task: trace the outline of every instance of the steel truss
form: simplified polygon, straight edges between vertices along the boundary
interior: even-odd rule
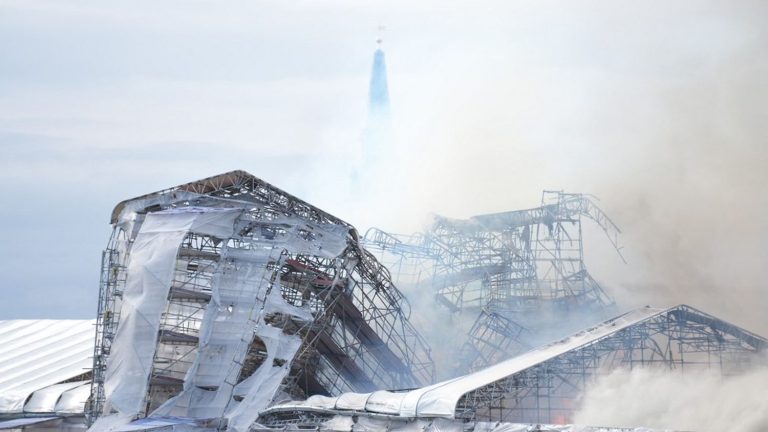
[[[614,302],[586,270],[583,257],[582,218],[590,219],[603,230],[619,254],[618,237],[620,230],[588,195],[549,191],[543,191],[541,206],[531,209],[475,216],[465,221],[437,216],[428,231],[407,236],[389,233],[376,228],[369,229],[364,238],[365,247],[380,255],[380,259],[395,271],[397,284],[431,290],[437,303],[452,312],[476,314],[478,317],[469,334],[468,343],[472,344],[479,340],[470,333],[482,331],[477,327],[484,322],[483,314],[493,314],[517,326],[538,330],[549,327],[548,318],[562,314],[607,317]],[[462,363],[472,371],[510,354],[503,349],[487,352],[487,347],[471,346],[463,351],[469,355]],[[532,342],[522,334],[513,332],[513,345],[525,346]],[[486,354],[478,358],[474,353],[486,350]]]
[[[91,423],[105,411],[104,377],[119,320],[122,293],[126,280],[126,261],[130,255],[132,243],[145,214],[180,207],[232,207],[246,210],[236,223],[234,237],[225,240],[192,232],[187,235],[178,251],[175,270],[165,310],[162,316],[143,415],[147,415],[182,389],[185,375],[198,349],[201,320],[211,300],[213,280],[226,271],[237,271],[238,262],[231,252],[258,250],[268,254],[260,282],[267,292],[278,288],[289,305],[308,308],[313,318],[304,322],[279,312],[264,317],[266,324],[281,328],[284,334],[299,334],[304,342],[294,359],[275,359],[275,362],[291,361],[291,369],[281,388],[284,393],[294,397],[306,397],[313,394],[333,395],[346,391],[372,391],[379,388],[400,389],[412,388],[434,382],[434,369],[428,345],[408,321],[409,304],[392,282],[389,272],[368,252],[362,248],[355,227],[242,171],[235,171],[122,202],[116,206],[112,216],[114,230],[102,260],[92,394],[87,412]],[[346,233],[346,246],[341,256],[331,259],[309,253],[295,253],[282,246],[286,232],[286,217],[339,227]],[[238,383],[250,376],[267,357],[265,343],[255,335],[240,368]],[[322,245],[311,230],[299,230],[299,234],[306,242]],[[123,223],[120,216],[125,212],[135,212],[136,222]]]
[[[457,405],[455,417],[467,420],[549,423],[563,424],[569,422],[573,413],[578,407],[579,397],[588,383],[596,377],[619,368],[662,367],[680,372],[701,369],[714,369],[725,375],[737,374],[759,359],[755,354],[768,348],[767,340],[687,306],[680,306],[611,334],[468,393],[463,396]]]
[[[520,341],[525,338],[523,334],[527,329],[497,313],[482,311],[468,332],[466,341],[459,355],[460,364],[458,370],[476,371],[486,366],[514,356],[531,348]]]

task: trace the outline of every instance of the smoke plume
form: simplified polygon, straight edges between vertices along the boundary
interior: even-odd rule
[[[768,295],[762,269],[768,260],[768,192],[768,156],[765,139],[768,135],[768,32],[763,24],[768,17],[767,3],[710,1],[694,6],[680,2],[613,3],[585,9],[583,2],[564,6],[560,14],[540,4],[515,3],[516,25],[507,30],[472,29],[470,41],[430,53],[428,63],[436,68],[428,81],[421,75],[398,74],[401,53],[395,48],[389,54],[397,160],[384,179],[383,192],[368,200],[358,226],[374,225],[400,232],[421,229],[429,212],[456,217],[537,206],[542,188],[596,194],[600,205],[623,230],[622,241],[627,265],[618,260],[599,232],[585,224],[586,265],[623,311],[645,305],[663,307],[685,303],[762,335],[768,335]],[[767,370],[761,367],[736,377],[721,378],[717,373],[672,374],[661,371],[617,371],[587,388],[582,409],[573,420],[577,424],[707,431],[733,430],[760,431],[768,429]],[[445,370],[459,326],[434,309],[425,293],[408,293],[414,305],[414,320],[437,348],[434,355]],[[494,45],[495,37],[511,41],[503,50]]]
[[[709,1],[693,6],[684,2],[614,3],[595,8],[578,2],[557,12],[539,3],[518,2],[505,11],[515,15],[515,28],[500,29],[492,18],[476,11],[462,25],[477,31],[469,41],[430,53],[429,61],[436,68],[429,82],[423,75],[399,75],[398,52],[390,53],[393,114],[399,160],[383,180],[387,191],[377,195],[357,225],[374,224],[395,231],[417,230],[429,211],[455,217],[537,206],[542,188],[596,194],[603,208],[622,229],[627,265],[618,260],[597,231],[584,234],[588,269],[625,310],[649,304],[660,308],[684,302],[761,334],[768,334],[768,299],[761,267],[768,261],[768,193],[768,154],[764,142],[768,132],[768,31],[762,23],[768,16],[768,4],[756,2]],[[511,41],[504,50],[491,43],[500,39]],[[470,26],[489,19],[485,31]]]
[[[640,425],[659,429],[692,430],[700,432],[716,432],[734,430],[746,432],[768,431],[768,400],[765,396],[765,389],[768,385],[768,368],[760,368],[738,376],[721,377],[718,372],[694,372],[682,374],[670,373],[664,370],[636,369],[632,371],[618,370],[601,378],[585,393],[581,410],[575,415],[574,423],[619,427],[635,427]]]

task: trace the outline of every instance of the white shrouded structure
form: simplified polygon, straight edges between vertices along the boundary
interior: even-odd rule
[[[305,397],[315,394],[335,395],[352,391],[413,388],[433,382],[434,373],[429,348],[408,321],[409,305],[389,279],[389,272],[361,246],[355,227],[245,172],[233,171],[120,202],[112,213],[113,235],[103,256],[90,416],[93,431],[130,427],[129,422],[167,422],[169,418],[195,419],[199,425],[246,431],[271,401]]]
[[[53,418],[68,416],[82,416],[85,404],[90,394],[90,382],[95,326],[95,320],[43,320],[12,320],[0,321],[0,419],[16,419],[24,417]]]

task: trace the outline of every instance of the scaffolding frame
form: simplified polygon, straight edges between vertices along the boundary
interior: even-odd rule
[[[104,380],[109,356],[119,320],[121,300],[126,278],[126,257],[127,235],[124,229],[115,227],[110,237],[107,247],[102,253],[100,272],[100,279],[93,362],[93,378],[91,382],[91,395],[86,404],[85,411],[87,421],[90,425],[103,410],[105,401]]]
[[[221,239],[192,232],[187,234],[179,248],[165,311],[162,315],[145,402],[144,417],[181,390],[184,379],[198,348],[201,321],[211,298],[212,281],[228,265],[236,264],[236,260],[223,259],[224,250],[269,250],[260,284],[265,287],[267,295],[276,288],[288,304],[309,309],[312,319],[303,322],[278,312],[266,317],[265,322],[289,335],[299,335],[304,342],[293,359],[274,359],[275,362],[291,362],[290,372],[281,385],[281,394],[299,397],[314,394],[338,394],[344,391],[369,391],[376,388],[412,388],[434,382],[434,368],[428,344],[409,322],[410,309],[406,300],[391,280],[390,274],[372,254],[363,249],[353,226],[243,171],[234,171],[118,203],[112,215],[113,232],[102,260],[92,391],[87,413],[90,424],[105,413],[104,379],[112,342],[118,326],[122,292],[126,279],[126,261],[130,255],[132,243],[146,214],[182,207],[230,207],[244,210],[234,226],[235,237]],[[340,229],[346,244],[342,253],[333,259],[310,253],[294,253],[279,242],[286,234],[286,217]],[[266,360],[266,347],[254,334],[244,361],[232,367],[240,368],[237,382],[243,381]],[[318,234],[302,227],[297,234],[312,245]],[[123,214],[132,214],[135,220],[125,224]]]
[[[488,322],[489,314],[503,318],[511,325],[534,330],[527,334],[512,331],[507,337],[513,338],[510,344],[522,347],[541,342],[530,340],[535,331],[550,326],[545,317],[562,314],[605,317],[613,311],[614,301],[588,272],[584,262],[582,219],[589,219],[602,229],[620,257],[622,252],[618,242],[620,230],[588,195],[545,190],[542,194],[541,205],[536,208],[475,216],[465,220],[436,216],[432,224],[425,232],[408,235],[390,233],[377,228],[368,229],[364,238],[365,247],[376,252],[382,261],[395,271],[395,279],[400,287],[409,285],[433,292],[435,303],[454,313],[468,313],[477,317],[471,328],[465,329],[468,345],[461,351],[468,356],[462,359],[463,372],[486,366],[511,354],[500,347],[491,353],[472,335],[484,332],[478,327]]]
[[[467,340],[462,347],[458,357],[460,362],[459,370],[474,372],[488,365],[497,363],[502,360],[513,357],[531,348],[520,341],[526,337],[522,334],[529,330],[510,320],[504,316],[494,312],[482,311],[478,316],[467,334]]]
[[[401,399],[400,411],[380,411],[379,406],[350,409],[337,403],[288,403],[271,408],[263,412],[259,422],[266,427],[290,430],[332,429],[327,422],[335,417],[347,417],[353,424],[363,417],[387,424],[422,422],[428,424],[437,419],[450,422],[467,431],[481,424],[501,425],[506,423],[538,425],[548,424],[561,425],[571,423],[573,413],[579,409],[585,389],[599,377],[621,369],[627,370],[659,368],[669,374],[678,374],[709,370],[725,376],[739,375],[755,366],[764,366],[768,340],[741,328],[686,305],[681,305],[665,310],[640,310],[619,316],[546,347],[523,363],[509,362],[507,374],[500,374],[500,365],[491,374],[502,377],[492,382],[485,382],[482,374],[445,381],[444,385],[423,390],[442,391],[440,395],[430,395],[429,391],[415,393],[420,398],[426,398],[426,409],[429,414],[420,414],[419,401],[414,409],[411,394]],[[440,407],[435,415],[435,399],[443,403],[448,400],[457,400],[452,417]],[[454,386],[455,394],[445,393],[455,382],[467,380]],[[482,379],[471,391],[465,386]],[[580,344],[573,344],[569,338],[580,340]],[[571,348],[563,351],[563,343]]]
[[[681,305],[593,341],[563,354],[465,394],[457,404],[455,417],[468,421],[498,421],[566,424],[570,422],[572,414],[578,409],[579,399],[587,385],[597,377],[620,368],[660,367],[681,372],[698,369],[715,369],[725,376],[738,374],[760,360],[756,354],[768,348],[768,340],[690,307]]]

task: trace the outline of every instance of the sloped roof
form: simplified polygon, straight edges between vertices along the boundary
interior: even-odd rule
[[[90,392],[85,390],[88,381],[73,382],[61,384],[91,371],[94,342],[95,320],[0,320],[0,415],[21,414],[28,409],[34,413],[55,412],[59,410],[70,413],[82,411],[81,407]]]
[[[470,374],[404,393],[395,393],[384,391],[360,394],[346,394],[336,397],[313,396],[305,401],[284,403],[271,408],[265,412],[288,410],[351,411],[369,412],[407,418],[420,417],[431,417],[454,418],[457,404],[464,395],[533,367],[568,352],[597,342],[627,328],[660,315],[677,315],[684,314],[685,319],[715,327],[742,340],[757,349],[765,349],[768,345],[766,339],[685,305],[680,305],[666,309],[646,307],[629,312],[556,342],[537,348],[484,369]]]
[[[188,199],[189,197],[206,195],[229,199],[257,202],[270,205],[276,208],[284,207],[289,205],[295,208],[287,209],[300,214],[306,214],[310,219],[348,226],[352,228],[350,224],[270,184],[243,170],[235,170],[133,198],[122,201],[115,206],[112,213],[110,223],[115,224],[120,218],[121,213],[132,204],[136,204],[142,207],[146,207],[164,199],[179,200]]]

